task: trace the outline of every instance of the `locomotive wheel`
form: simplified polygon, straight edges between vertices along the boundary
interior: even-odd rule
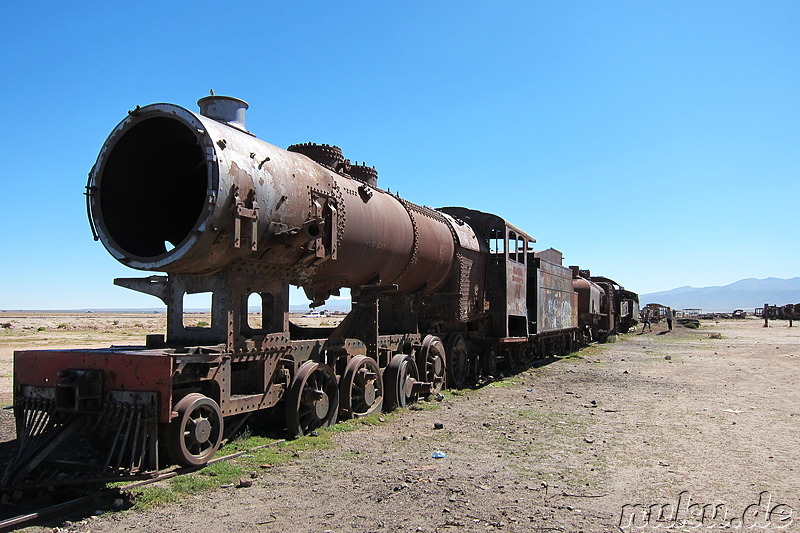
[[[167,431],[167,448],[170,458],[177,463],[186,466],[195,466],[205,464],[214,456],[221,444],[224,425],[222,414],[218,404],[210,398],[198,393],[193,393],[186,396],[177,403],[174,410],[178,412],[178,417],[171,422]]]
[[[383,382],[378,364],[374,359],[364,356],[357,356],[352,358],[346,368],[340,383],[340,418],[355,418],[364,416],[380,410],[383,404],[384,398]]]
[[[483,363],[482,359],[479,353],[473,351],[468,359],[468,374],[467,383],[481,383],[484,379],[485,375],[482,367]]]
[[[421,348],[416,357],[416,361],[420,376],[420,380],[424,382],[429,382],[432,384],[430,393],[435,394],[440,392],[444,386],[446,370],[446,355],[444,346],[440,338],[432,335],[429,335],[424,338]]]
[[[327,365],[311,361],[307,361],[300,366],[295,376],[287,395],[286,402],[286,421],[289,437],[298,437],[309,433],[318,428],[329,426],[335,422],[339,403],[339,390],[336,377],[332,369]]]
[[[483,361],[483,371],[485,376],[488,377],[495,378],[497,374],[497,356],[495,348],[489,348],[483,355],[482,359]]]
[[[533,361],[537,359],[537,355],[535,345],[531,344],[524,349],[524,359],[527,366],[532,365]]]
[[[454,334],[448,341],[447,353],[449,358],[450,363],[447,369],[448,385],[457,388],[463,388],[466,384],[469,372],[469,367],[468,365],[469,357],[466,339],[462,334]]]
[[[395,354],[384,372],[384,381],[386,389],[386,394],[385,403],[388,411],[398,407],[404,407],[417,401],[419,395],[413,391],[414,385],[418,380],[419,374],[413,356],[406,354]]]
[[[509,349],[510,368],[516,371],[520,371],[524,369],[527,364],[527,360],[524,352],[524,348],[520,346]]]

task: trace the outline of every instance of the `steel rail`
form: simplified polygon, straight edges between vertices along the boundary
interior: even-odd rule
[[[150,478],[134,482],[121,487],[109,488],[102,489],[98,494],[85,496],[43,508],[34,512],[20,515],[0,521],[0,532],[12,531],[22,525],[53,516],[59,513],[71,512],[91,503],[99,495],[112,492],[123,492],[160,481],[199,470],[211,464],[236,458],[249,453],[285,442],[285,439],[279,439],[274,441],[245,450],[212,459],[203,465],[179,468]]]

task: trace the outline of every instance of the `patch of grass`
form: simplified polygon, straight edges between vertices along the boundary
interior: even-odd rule
[[[229,443],[221,450],[217,454],[217,456],[222,456],[240,452],[252,451],[237,458],[230,460],[246,468],[259,467],[265,464],[273,465],[285,463],[291,458],[292,454],[280,448],[279,445],[268,446],[255,450],[253,448],[266,445],[273,443],[276,439],[260,436],[247,436],[243,438],[241,437]]]
[[[248,465],[255,467],[263,467],[267,465],[274,466],[284,464],[292,458],[291,454],[279,449],[275,447],[269,447],[253,451],[250,457],[244,458]]]
[[[59,329],[67,329],[68,327],[69,326],[65,323],[60,323],[56,326],[58,330]]]
[[[41,326],[36,329],[37,332],[43,332],[47,329],[43,326]]]
[[[455,389],[445,389],[440,392],[441,395],[443,400],[453,399],[455,395],[454,393]]]
[[[232,461],[221,461],[206,467],[199,471],[199,475],[204,476],[215,477],[219,484],[225,484],[239,479],[244,473],[244,467]]]
[[[226,444],[224,448],[217,453],[217,456],[222,456],[231,454],[242,451],[246,451],[258,446],[268,445],[276,440],[273,438],[262,436],[254,436],[246,434],[242,434],[237,439]]]
[[[721,333],[717,332],[713,332],[708,334],[708,338],[711,339],[721,339],[723,338]]]
[[[524,376],[517,374],[511,376],[494,381],[488,386],[493,386],[499,388],[508,388],[516,386],[522,384],[524,381]]]
[[[329,429],[318,430],[318,436],[307,435],[293,440],[284,442],[278,445],[279,449],[286,450],[293,453],[304,452],[328,449],[332,448],[334,445]]]
[[[381,424],[392,421],[397,417],[396,413],[375,413],[370,415],[357,419],[358,423],[364,425],[373,426]]]
[[[432,400],[418,402],[416,405],[422,409],[419,410],[426,411],[432,411],[437,410],[441,408],[441,403],[438,401],[431,399]]]
[[[170,481],[170,489],[176,494],[195,494],[218,486],[215,480],[209,477],[205,477],[195,473],[191,474],[179,476]]]
[[[142,511],[174,502],[177,500],[177,495],[171,489],[158,486],[147,486],[133,491],[134,499],[134,510],[138,511]]]
[[[380,423],[377,416],[373,414],[366,417],[359,418],[355,418],[339,422],[336,424],[327,428],[327,431],[331,433],[341,433],[354,431],[365,425],[376,425]],[[370,417],[370,421],[366,421],[364,420]]]
[[[203,320],[197,322],[196,327],[202,327],[204,328],[209,326],[209,323]]]
[[[194,494],[224,485],[237,482],[243,474],[245,469],[244,465],[234,461],[221,461],[208,466],[197,472],[173,478],[170,482],[170,489],[175,494]]]

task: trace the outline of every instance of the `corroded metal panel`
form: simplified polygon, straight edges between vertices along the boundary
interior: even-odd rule
[[[444,284],[455,259],[456,232],[446,218],[435,210],[413,204],[347,174],[352,165],[341,161],[335,168],[317,162],[308,156],[310,145],[299,151],[282,150],[249,134],[235,114],[222,123],[172,104],[156,104],[136,109],[115,128],[101,150],[87,185],[90,218],[98,238],[116,259],[133,268],[174,273],[200,274],[219,271],[238,261],[260,263],[267,272],[282,272],[282,279],[303,286],[316,304],[345,287],[397,284],[399,293],[433,292]]]
[[[572,287],[572,274],[570,269],[544,261],[540,261],[537,270],[536,281],[537,315],[536,319],[537,329],[536,333],[540,334],[578,327],[578,317],[577,296]]]
[[[479,316],[484,313],[485,289],[484,285],[485,279],[485,262],[479,252],[473,252],[469,250],[461,250],[458,254],[459,275],[458,279],[459,285],[459,319],[465,322]]]
[[[507,311],[508,315],[517,316],[527,316],[527,303],[526,299],[527,291],[527,269],[525,265],[512,260],[506,260],[506,281]]]
[[[578,309],[581,314],[588,315],[599,315],[600,309],[602,290],[598,285],[582,277],[577,277],[573,282],[574,289],[578,294]]]
[[[481,242],[472,227],[460,219],[454,217],[446,213],[442,212],[442,214],[449,222],[455,233],[459,246],[462,248],[473,251],[478,252],[482,251]],[[485,244],[482,248],[485,249]]]
[[[147,351],[113,349],[74,350],[52,350],[18,351],[14,353],[14,388],[17,392],[22,385],[46,388],[55,388],[60,380],[59,372],[72,369],[89,370],[98,370],[103,372],[103,391],[154,392],[158,393],[160,401],[159,410],[159,421],[166,422],[170,421],[172,376],[172,356],[155,350]]]

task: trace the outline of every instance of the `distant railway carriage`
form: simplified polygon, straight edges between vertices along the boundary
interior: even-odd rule
[[[581,332],[585,341],[599,340],[604,341],[611,335],[619,333],[626,333],[638,323],[640,312],[638,295],[631,291],[626,290],[620,285],[609,278],[591,275],[589,270],[583,270],[573,265],[572,270],[574,280],[573,284],[578,296],[578,305],[580,316]]]

